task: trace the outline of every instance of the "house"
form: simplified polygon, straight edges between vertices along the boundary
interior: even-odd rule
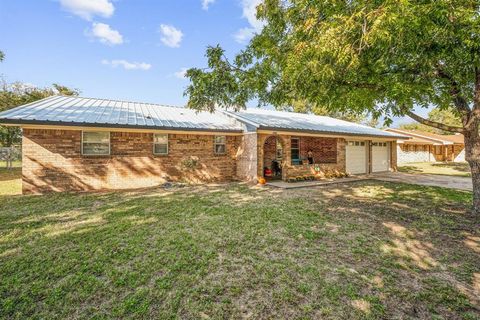
[[[410,137],[408,140],[399,140],[397,146],[397,158],[398,164],[416,162],[465,162],[465,151],[464,138],[462,134],[448,135],[442,135],[414,130],[396,129],[386,129],[386,131]]]
[[[231,111],[199,112],[185,108],[143,103],[76,97],[54,96],[0,113],[0,125],[20,126],[23,130],[22,159],[23,193],[41,193],[51,191],[76,191],[149,187],[169,181],[184,181],[193,183],[236,180],[253,181],[261,176],[276,177],[286,180],[290,177],[333,170],[358,174],[395,170],[397,161],[397,140],[408,138],[400,134],[331,118],[306,114],[252,109],[236,112]],[[308,163],[307,154],[312,155],[312,164]]]

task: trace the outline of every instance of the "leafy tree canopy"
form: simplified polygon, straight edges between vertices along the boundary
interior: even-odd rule
[[[292,111],[302,113],[306,113],[311,112],[317,115],[326,116],[353,122],[374,126],[378,126],[378,122],[374,119],[366,112],[362,113],[346,112],[341,112],[334,110],[330,110],[324,107],[318,106],[312,106],[308,104],[303,101],[293,101],[291,106],[282,108],[283,110],[288,111]]]
[[[188,104],[191,108],[212,110],[216,107],[231,108],[243,108],[250,99],[258,99],[260,105],[271,104],[277,107],[291,106],[296,100],[305,101],[311,106],[315,106],[342,113],[370,113],[377,117],[383,115],[389,123],[392,116],[410,114],[415,106],[436,105],[441,111],[455,104],[463,106],[453,111],[458,116],[466,116],[468,106],[473,102],[474,67],[479,64],[480,42],[478,11],[478,1],[394,1],[294,0],[290,1],[266,0],[258,7],[257,16],[265,22],[265,27],[245,48],[230,61],[220,46],[209,47],[206,52],[208,69],[191,68],[187,74],[191,81],[185,92],[189,99]]]

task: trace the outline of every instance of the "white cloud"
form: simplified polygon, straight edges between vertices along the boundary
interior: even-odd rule
[[[186,71],[189,69],[184,67],[182,68],[178,71],[174,73],[174,76],[180,79],[185,79],[186,75]]]
[[[234,35],[235,40],[241,43],[245,43],[252,38],[255,33],[259,33],[263,28],[265,24],[264,22],[256,18],[256,8],[263,0],[241,0],[242,12],[242,17],[248,20],[250,26],[239,29]]]
[[[148,70],[152,67],[151,64],[150,64],[143,62],[131,62],[124,60],[107,60],[105,59],[100,62],[105,65],[109,65],[115,68],[119,67],[119,66],[124,68],[126,70]]]
[[[208,10],[210,4],[212,4],[216,1],[214,0],[202,0],[202,9],[204,10]]]
[[[255,29],[254,29],[250,27],[246,27],[238,30],[234,35],[235,40],[239,43],[245,44],[252,38],[255,33]]]
[[[182,31],[178,29],[171,25],[160,24],[159,32],[162,34],[161,40],[166,46],[174,48],[180,46],[180,43],[183,37],[183,35]]]
[[[111,28],[108,24],[100,23],[93,23],[91,31],[89,34],[90,35],[97,38],[102,43],[110,45],[115,45],[122,44],[123,42],[123,37],[118,31]]]
[[[60,0],[60,3],[63,9],[76,15],[82,18],[90,21],[95,15],[101,16],[107,18],[112,16],[115,9],[112,3],[108,0]]]

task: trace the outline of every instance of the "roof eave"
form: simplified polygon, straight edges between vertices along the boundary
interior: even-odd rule
[[[317,134],[321,134],[343,136],[365,137],[380,138],[386,138],[394,140],[407,140],[411,138],[409,137],[403,136],[381,135],[353,133],[349,133],[334,131],[311,130],[300,129],[288,128],[283,128],[263,126],[259,126],[258,130],[264,130],[284,132],[295,132],[302,133]]]
[[[126,125],[116,124],[98,123],[76,122],[50,121],[28,120],[8,119],[0,119],[0,125],[18,126],[29,125],[54,126],[77,127],[91,127],[119,129],[135,129],[158,130],[170,130],[185,131],[216,132],[220,132],[243,133],[242,129],[209,128],[180,127],[166,126],[158,126],[136,125]]]
[[[424,135],[418,133],[406,132],[402,130],[389,128],[390,129],[386,129],[386,130],[397,133],[400,132],[404,134],[409,135],[412,137],[420,138],[426,140],[433,141],[437,143],[439,144],[437,145],[450,145],[454,144],[454,142],[437,138]]]

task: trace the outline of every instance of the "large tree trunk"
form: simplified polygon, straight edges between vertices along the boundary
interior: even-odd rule
[[[469,130],[464,132],[465,152],[465,159],[469,164],[471,169],[473,188],[473,209],[475,213],[480,214],[480,138],[477,126],[474,126],[475,130]]]

